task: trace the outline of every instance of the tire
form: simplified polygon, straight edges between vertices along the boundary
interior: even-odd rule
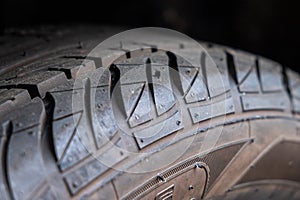
[[[138,49],[133,51],[128,47],[121,46],[107,50],[106,54],[96,57],[89,56],[89,52],[101,41],[119,31],[115,28],[81,27],[46,27],[38,29],[9,29],[0,39],[1,48],[0,89],[0,151],[1,155],[0,176],[0,199],[46,199],[200,199],[300,199],[300,126],[299,122],[300,102],[300,76],[278,63],[256,55],[226,47],[203,42],[201,44],[217,65],[223,84],[224,92],[215,91],[216,85],[214,74],[208,73],[208,63],[203,61],[201,70],[187,64],[171,52],[160,51],[157,45],[162,42],[158,39],[152,43],[132,44]],[[199,52],[178,39],[177,43],[165,44],[188,55],[194,55]],[[141,62],[149,66],[146,71],[151,73],[137,73],[132,78],[121,80],[125,72],[132,69],[138,70]],[[87,77],[94,74],[96,69],[103,69],[105,75],[95,84]],[[74,109],[74,95],[82,95],[83,103]],[[75,80],[83,82],[82,87],[75,87]],[[156,78],[164,81],[159,85],[155,85]],[[141,136],[154,133],[150,138]],[[118,59],[111,60],[112,54]],[[174,75],[171,71],[180,72]]]

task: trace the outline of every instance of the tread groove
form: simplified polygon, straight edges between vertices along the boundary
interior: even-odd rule
[[[11,199],[13,199],[13,191],[9,179],[9,177],[7,165],[8,153],[8,149],[10,138],[12,134],[13,129],[13,125],[11,121],[7,123],[5,128],[6,138],[2,154],[2,164],[1,162],[3,169],[4,175],[4,179],[5,183],[7,186],[8,194]]]
[[[114,181],[113,179],[111,182],[113,189],[114,192],[116,196],[116,199],[120,199],[119,196],[119,195],[116,188]]]
[[[88,135],[92,135],[94,146],[96,147],[97,145],[94,127],[93,126],[92,112],[91,97],[91,82],[89,78],[88,77],[85,81],[84,86],[84,107],[85,113],[84,111],[86,118],[88,127],[90,134]],[[80,122],[82,120],[79,120],[79,124]],[[76,131],[76,128],[75,129]]]
[[[207,94],[208,100],[210,97],[210,92],[208,84],[207,70],[206,67],[207,67],[206,64],[206,54],[202,52],[200,56],[201,70],[202,68],[203,79]]]
[[[152,75],[151,62],[150,58],[147,58],[145,65],[146,65],[146,73],[147,81],[150,93],[153,100],[155,100],[154,88],[153,86]]]
[[[289,78],[287,74],[287,70],[286,70],[287,68],[286,67],[282,65],[282,66],[281,70],[282,74],[283,79],[282,77],[283,84],[289,98],[290,102],[290,104],[292,112],[294,111],[294,106],[292,102],[293,97],[292,92],[290,87],[290,83]]]
[[[12,85],[0,86],[0,89],[23,89],[27,90],[31,98],[32,99],[36,97],[41,97],[39,91],[38,92],[38,87],[35,85],[24,84],[20,84],[18,85]]]
[[[263,92],[262,82],[261,77],[261,73],[259,64],[259,60],[256,56],[255,61],[255,67],[258,79],[258,80],[260,87],[260,91]],[[246,77],[248,76],[247,74]],[[252,70],[254,70],[253,68]]]
[[[43,133],[44,136],[45,134],[48,139],[50,151],[55,159],[55,153],[53,138],[51,137],[51,133],[53,132],[53,126],[52,128],[53,121],[53,117],[55,105],[55,101],[51,94],[48,92],[47,92],[43,101],[45,107],[46,113],[46,118]],[[48,138],[47,136],[48,134]]]
[[[175,54],[169,51],[167,51],[166,54],[168,58],[168,66],[172,69],[174,70],[170,70],[170,77],[172,77],[171,80],[176,87],[182,92],[183,95],[184,93],[184,92],[181,86],[180,85],[180,74],[179,74],[177,58]]]
[[[116,65],[114,64],[113,64],[109,67],[110,75],[110,94],[111,96],[113,92],[120,79],[120,71]]]
[[[225,54],[226,52],[226,56],[228,71],[231,77],[234,81],[237,86],[238,84],[237,74],[234,62],[233,55],[230,53],[226,51]]]

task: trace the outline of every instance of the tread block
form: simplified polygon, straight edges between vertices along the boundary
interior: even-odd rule
[[[38,60],[32,63],[19,66],[15,69],[11,71],[10,71],[4,75],[0,75],[0,80],[7,80],[11,79],[12,80],[17,79],[28,76],[28,75],[36,73],[42,71],[47,71],[47,69],[53,66],[58,66],[68,61],[65,59],[54,57],[53,58],[49,58],[40,60]]]
[[[298,74],[291,70],[287,68],[285,70],[289,80],[287,81],[289,81],[289,85],[291,88],[297,84],[299,84],[300,82],[300,78],[299,74]]]
[[[259,84],[258,80],[257,79],[257,75],[253,70],[255,69],[253,69],[248,76],[246,80],[241,83],[239,87],[241,92],[258,92],[260,87]]]
[[[246,95],[241,97],[242,101],[243,109],[244,111],[255,110],[272,110],[277,109],[282,110],[286,110],[290,108],[289,97],[287,96],[288,95],[284,93],[282,94],[270,94],[255,96],[257,95]]]
[[[0,96],[0,106],[8,101],[13,101],[19,98],[21,98],[20,101],[30,102],[28,101],[30,98],[30,97],[28,93],[25,89],[17,89],[12,88],[14,89],[3,89]]]
[[[300,84],[296,84],[292,87],[291,88],[291,92],[293,97],[299,99],[300,99]]]
[[[210,105],[206,105],[202,106],[189,108],[189,111],[192,118],[193,123],[197,123],[203,121],[216,117],[228,114],[234,113],[235,110],[233,102],[231,98]]]
[[[81,84],[82,85],[77,84],[75,87],[75,81],[71,79],[69,80],[68,80],[63,84],[56,86],[58,87],[53,88],[47,92],[53,93],[51,92],[58,92],[69,91],[74,90],[83,89],[83,85]]]
[[[106,86],[110,84],[111,80],[111,76],[110,72],[108,68],[104,69],[101,68],[100,70],[99,68],[95,71],[99,71],[101,77],[100,78],[96,85],[99,86]],[[97,77],[98,77],[97,73],[95,73]]]
[[[131,58],[125,59],[124,60],[120,59],[114,62],[114,64],[118,66],[119,65],[120,67],[124,65],[131,65],[135,66],[140,65],[144,65],[146,62],[148,58],[147,55],[151,55],[151,49],[146,49],[142,51],[130,52]],[[143,53],[144,52],[146,53]]]
[[[255,57],[248,54],[240,53],[235,53],[233,57],[236,71],[237,75],[238,85],[239,83],[239,88],[241,92],[257,92],[260,90],[260,86],[259,82],[255,68]]]
[[[58,160],[60,160],[62,155],[68,144],[71,139],[72,135],[75,133],[76,126],[77,126],[81,116],[81,113],[78,113],[56,121],[53,121],[53,138],[55,151],[57,159]]]
[[[43,159],[41,154],[40,143],[45,117],[45,112],[43,103],[41,99],[35,98],[27,105],[11,113],[7,117],[8,120],[12,121],[13,129],[13,133],[10,138],[7,153],[7,168],[10,187],[14,188],[13,193],[14,199],[27,199],[31,193],[45,181],[44,179],[45,175]]]
[[[144,64],[142,65],[116,65],[119,67],[121,76],[120,80],[121,84],[121,91],[122,99],[124,107],[128,120],[129,126],[134,127],[148,121],[152,119],[153,112],[151,109],[150,100],[150,96],[148,86],[146,71],[146,65]]]
[[[65,72],[67,74],[67,78],[71,78],[75,79],[79,75],[87,74],[87,73],[92,71],[96,69],[96,67],[94,61],[92,60],[69,59],[68,61],[60,65],[52,66],[54,67],[49,67],[49,70],[56,70]],[[68,77],[69,76],[71,77]]]
[[[262,85],[262,90],[265,91],[269,92],[270,91],[281,91],[284,89],[283,82],[282,71],[282,67],[277,63],[276,62],[261,58],[258,61],[259,68],[260,72],[260,76]]]
[[[296,98],[293,98],[292,101],[293,107],[293,111],[298,112],[296,113],[300,113],[300,99]]]
[[[152,49],[151,51],[151,46],[142,44],[138,44],[133,42],[128,42],[124,41],[126,42],[122,42],[122,48],[130,52],[131,57],[137,57],[142,56],[147,53],[151,53]]]
[[[112,145],[108,150],[102,153],[93,160],[89,162],[82,167],[72,172],[65,177],[65,181],[66,181],[68,187],[72,194],[76,194],[79,190],[88,185],[89,183],[102,174],[113,166],[121,161],[127,157],[126,153],[122,151],[116,146]]]
[[[251,55],[245,53],[239,52],[235,52],[233,53],[232,53],[234,61],[235,67],[236,67],[237,77],[239,83],[244,79],[249,72],[254,67],[255,63],[255,57]]]
[[[200,68],[191,67],[187,67],[179,66],[178,69],[180,77],[181,84],[182,90],[184,94],[187,93],[188,89],[191,87],[193,81],[196,77],[197,73],[198,75],[198,69]]]
[[[136,65],[128,64],[130,65],[120,64],[115,65],[117,66],[120,71],[120,83],[123,84],[128,84],[135,83],[146,82],[147,80],[146,69],[146,65],[142,64],[143,65]]]
[[[138,144],[139,148],[141,149],[160,139],[173,133],[183,128],[182,122],[181,115],[177,110],[174,114],[164,121],[151,126],[146,128],[141,131],[135,132],[134,135]]]
[[[153,120],[153,110],[151,109],[150,100],[150,96],[149,91],[147,86],[144,86],[140,99],[139,99],[135,108],[133,112],[132,111],[132,116],[130,117],[128,121],[130,126],[133,127],[134,127],[141,124],[151,120],[152,118]]]
[[[61,118],[65,116],[70,115],[73,113],[82,112],[84,107],[83,104],[83,93],[84,93],[83,89],[79,89],[77,90],[72,90],[56,92],[51,92],[51,94],[53,97],[55,102],[55,106],[53,116],[53,120],[55,120]]]
[[[103,46],[99,45],[101,46],[98,46],[90,52],[88,56],[100,59],[99,66],[96,67],[99,68],[103,67],[105,68],[112,64],[115,60],[120,59],[124,59],[126,58],[125,51],[124,51],[120,49],[97,49],[99,48],[103,48]]]
[[[36,87],[38,91],[36,91],[41,97],[45,97],[46,92],[53,88],[55,85],[59,85],[64,83],[65,81],[66,83],[66,77],[64,73],[63,72],[51,71],[41,71],[34,73],[28,75],[28,76],[7,80],[1,80],[0,83],[1,86],[10,86],[8,85],[17,86],[32,86]]]
[[[225,92],[230,90],[230,88],[228,70],[226,59],[226,55],[223,50],[215,49],[209,49],[208,51],[209,57],[210,55],[213,60],[214,64],[211,63],[211,61],[207,62],[206,63],[207,78],[207,82],[210,94],[210,97],[214,97],[221,94],[225,93]]]
[[[287,69],[286,68],[286,72],[288,79],[288,86],[290,90],[292,97],[291,102],[292,100],[293,107],[293,111],[300,113],[300,76],[292,71],[293,70]]]
[[[171,109],[175,104],[175,99],[172,88],[170,77],[169,67],[164,65],[152,65],[151,63],[152,79],[154,94],[154,99],[157,112],[158,115],[161,115]]]
[[[197,70],[201,70],[200,69],[196,70],[195,68],[186,68],[184,71],[184,72],[180,72],[180,74],[184,74],[182,73],[188,74],[192,71],[193,75],[195,72],[195,76],[192,78],[195,80],[191,80],[190,77],[187,76],[189,75],[180,75],[182,76],[181,81],[183,89],[183,90],[187,92],[185,96],[185,99],[186,103],[191,103],[205,100],[207,97],[208,96],[206,87],[203,79],[200,74],[202,74]],[[189,88],[188,89],[187,81],[190,82]],[[186,77],[190,79],[186,81]],[[179,70],[182,70],[183,71],[182,68]]]
[[[103,144],[112,139],[112,138],[116,133],[118,129],[117,125],[115,121],[114,117],[110,100],[110,91],[108,86],[102,86],[104,87],[99,87],[91,90],[95,91],[95,102],[90,105],[95,105],[92,109],[92,120],[97,146],[99,149]]]
[[[174,52],[178,54],[175,55],[176,57],[178,67],[193,67],[198,68],[203,67],[201,64],[201,56],[203,52],[199,52],[199,49],[197,49],[197,51],[192,50],[188,49],[179,49],[181,50],[177,50]]]
[[[89,154],[88,149],[87,151],[88,145],[83,144],[83,143],[80,136],[76,133],[71,140],[64,154],[59,162],[59,166],[61,170],[64,170],[74,165],[84,158],[88,156]]]
[[[151,62],[153,65],[168,65],[169,63],[169,58],[166,54],[158,53],[154,53],[156,54],[153,54],[150,56]]]
[[[125,85],[121,85],[121,94],[123,98],[123,102],[127,118],[128,117],[130,117],[136,104],[137,104],[140,96],[143,91],[143,89],[145,86],[145,84],[143,83],[137,83],[135,84]]]
[[[27,199],[29,195],[32,192],[44,182],[45,172],[43,161],[39,147],[40,146],[39,141],[41,136],[41,132],[40,127],[36,126],[32,128],[27,129],[15,134],[12,134],[9,144],[8,151],[7,164],[10,187],[14,188],[13,193],[14,199],[19,200]]]
[[[17,115],[14,111],[8,115],[7,114],[7,119],[11,120],[13,124],[13,131],[16,132],[20,131],[29,127],[35,126],[42,123],[45,119],[45,112],[44,105],[41,99],[38,98],[34,98],[30,103],[25,106],[21,108],[21,113],[20,111]]]
[[[30,102],[31,98],[27,90],[21,89],[10,89],[8,90],[3,90],[0,95],[0,109],[1,113],[0,116],[4,115],[8,113],[12,110],[16,108],[15,107],[19,105],[24,105],[22,104]]]

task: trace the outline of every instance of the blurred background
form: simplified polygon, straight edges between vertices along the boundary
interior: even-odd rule
[[[209,41],[238,48],[262,55],[275,60],[300,72],[300,68],[298,62],[299,58],[300,36],[300,0],[233,0],[229,1],[223,0],[134,0],[118,1],[114,0],[100,1],[88,0],[80,1],[68,0],[64,1],[60,0],[26,0],[22,1],[16,0],[2,0],[0,6],[0,30],[3,34],[4,28],[15,27],[23,27],[44,24],[82,24],[113,25],[131,28],[149,26],[154,26],[170,28],[182,32],[195,39]]]

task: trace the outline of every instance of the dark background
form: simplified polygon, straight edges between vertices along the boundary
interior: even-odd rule
[[[68,1],[56,0],[5,0],[1,2],[0,32],[9,27],[28,26],[43,24],[60,24],[93,23],[101,25],[119,25],[130,28],[149,26],[165,27],[177,30],[197,39],[223,44],[242,49],[268,57],[282,63],[287,66],[291,67],[295,70],[300,71],[298,67],[300,40],[300,5],[298,0],[235,0],[231,1],[221,0],[150,0],[117,1],[115,0],[99,1],[85,0],[81,1],[67,0]]]

